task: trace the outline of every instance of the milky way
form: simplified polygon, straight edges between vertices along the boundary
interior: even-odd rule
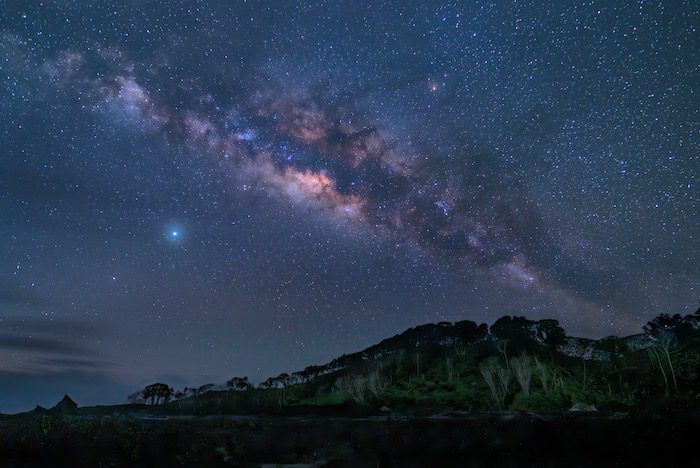
[[[59,2],[40,6],[12,5],[0,14],[2,57],[0,187],[0,318],[1,380],[33,388],[50,374],[57,388],[16,392],[31,395],[7,399],[6,408],[25,407],[70,387],[87,401],[114,400],[137,386],[159,379],[179,385],[220,381],[237,374],[257,378],[327,360],[426,321],[469,319],[488,322],[506,314],[557,318],[570,333],[592,336],[638,332],[647,319],[661,312],[688,313],[697,308],[699,283],[697,235],[698,124],[694,80],[698,65],[697,10],[692,3],[626,6],[562,4],[371,4],[295,5],[169,3],[147,9],[115,5]]]

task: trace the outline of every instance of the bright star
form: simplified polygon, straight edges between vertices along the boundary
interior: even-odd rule
[[[179,226],[169,226],[165,234],[167,239],[170,241],[180,241],[183,237],[183,233]]]

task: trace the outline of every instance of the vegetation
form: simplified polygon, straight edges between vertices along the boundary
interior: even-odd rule
[[[246,377],[234,377],[223,385],[206,384],[198,388],[174,392],[166,384],[153,384],[129,398],[131,402],[163,405],[162,411],[180,414],[211,414],[272,412],[276,414],[299,413],[309,410],[343,414],[370,413],[378,410],[417,413],[454,410],[483,412],[504,410],[550,414],[581,408],[592,409],[605,413],[670,411],[700,408],[700,311],[690,315],[660,315],[645,326],[643,334],[623,338],[613,337],[595,340],[568,337],[555,320],[532,321],[522,317],[502,317],[490,327],[467,321],[426,325],[414,328],[358,353],[343,356],[325,365],[308,367],[301,371],[268,378],[255,388]]]

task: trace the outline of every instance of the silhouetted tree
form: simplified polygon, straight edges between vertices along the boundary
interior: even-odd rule
[[[661,314],[650,321],[643,327],[645,333],[652,339],[658,339],[661,333],[665,331],[672,332],[675,336],[678,342],[684,342],[694,337],[700,337],[700,316],[697,312],[693,315],[689,315],[683,316],[679,314],[670,315],[668,314]]]
[[[278,394],[278,402],[280,407],[284,401],[286,397],[286,389],[292,384],[294,379],[287,373],[283,373],[275,377],[271,377],[267,379],[259,384],[259,388],[264,389],[276,389],[281,391]]]
[[[207,384],[200,386],[197,390],[197,395],[201,395],[205,394],[214,390],[215,385],[210,383],[211,384]]]
[[[144,395],[143,394],[143,390],[130,394],[127,398],[127,401],[131,404],[141,404],[145,403]]]
[[[556,349],[557,347],[565,342],[566,334],[564,330],[560,325],[558,321],[553,319],[545,319],[535,322],[537,338],[543,341],[545,345],[552,349]]]
[[[490,328],[490,331],[493,336],[501,340],[507,340],[508,347],[515,353],[525,350],[534,343],[533,328],[534,322],[523,317],[517,317],[504,316],[496,321]]]
[[[253,385],[249,381],[248,376],[242,377],[234,377],[228,380],[226,384],[227,389],[234,391],[244,391],[253,388]]]
[[[560,326],[557,320],[549,319],[537,321],[533,321],[521,316],[504,316],[496,321],[490,328],[491,335],[497,339],[507,341],[509,347],[514,354],[526,350],[535,344],[540,343],[552,349],[556,349],[560,345],[564,343],[566,336],[564,329]]]
[[[163,404],[168,402],[172,398],[173,394],[173,389],[166,384],[162,383],[155,383],[144,388],[142,392],[144,401],[151,404]]]
[[[261,389],[269,389],[274,388],[274,377],[270,377],[264,381],[259,383],[258,387]]]
[[[317,377],[322,373],[323,369],[321,366],[318,366],[313,365],[306,367],[302,372],[302,373],[308,381],[312,380]]]

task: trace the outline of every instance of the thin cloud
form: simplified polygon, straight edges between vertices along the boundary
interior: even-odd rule
[[[39,317],[20,318],[14,317],[0,318],[0,331],[12,332],[27,335],[33,335],[40,334],[73,338],[88,337],[105,337],[106,331],[103,327],[99,327],[95,324],[90,322],[80,320]]]
[[[20,336],[9,334],[0,334],[0,348],[13,350],[30,351],[71,355],[83,356],[91,354],[90,350],[85,347],[73,343],[41,337]]]
[[[101,369],[111,367],[114,365],[110,362],[64,357],[41,357],[30,361],[34,364],[43,367],[49,367],[58,370],[81,369]]]

